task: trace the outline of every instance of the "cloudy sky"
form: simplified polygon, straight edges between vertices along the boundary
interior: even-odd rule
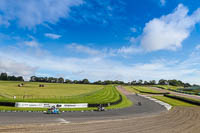
[[[31,75],[42,76],[49,76],[69,78],[73,80],[87,78],[92,81],[101,80],[118,80],[129,81],[141,79],[145,80],[174,79],[178,79],[187,82],[200,84],[200,4],[199,0],[107,0],[13,0],[0,0],[0,72],[6,72],[11,75],[21,75],[28,79]]]

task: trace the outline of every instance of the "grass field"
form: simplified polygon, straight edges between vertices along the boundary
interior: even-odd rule
[[[160,92],[152,89],[146,86],[123,86],[129,91],[135,93],[156,93],[154,94],[158,93],[159,95]]]
[[[159,87],[165,89],[166,89],[169,90],[167,89],[178,90],[179,88],[183,88],[183,86],[178,86],[164,85],[152,85],[155,87]]]
[[[171,105],[172,106],[197,106],[189,103],[187,103],[182,101],[167,97],[163,96],[153,96],[151,97],[167,103]]]
[[[55,93],[56,91],[59,87],[54,89],[55,92],[53,93],[49,93],[49,92],[47,93],[52,95],[47,95],[41,96],[40,93],[38,95],[36,94],[29,96],[25,96],[24,98],[20,97],[18,97],[15,99],[6,97],[2,98],[0,98],[0,101],[9,102],[39,102],[44,103],[42,102],[55,103],[104,103],[111,102],[115,101],[119,99],[119,93],[114,86],[99,86],[99,89],[98,87],[98,86],[80,85],[65,85],[68,86],[73,86],[73,89],[69,88],[71,89],[66,88],[65,92],[63,89],[63,92],[67,93],[75,94],[76,91],[79,95],[65,96],[59,96],[59,93]],[[89,93],[87,88],[86,91],[88,93],[84,93],[80,94],[78,91],[80,87],[80,91],[83,92],[83,89],[87,87],[91,87],[89,90],[91,91]],[[94,89],[92,92],[92,87],[97,87],[98,89]],[[44,90],[49,91],[47,88]],[[37,91],[44,89],[42,88]],[[74,88],[75,90],[75,92],[73,92]],[[50,90],[52,90],[51,88]],[[54,93],[54,97],[53,95]]]
[[[19,84],[23,82],[14,82],[4,81],[0,81],[0,94],[1,96],[9,98],[15,96],[19,97],[20,96],[24,96],[24,95],[28,97],[29,96],[38,96],[36,97],[43,96],[72,96],[84,94],[99,90],[103,88],[103,86],[99,85],[88,85],[70,84],[65,84],[51,83],[47,83],[29,82],[24,82],[24,86],[22,87],[18,87],[18,83]],[[45,87],[39,87],[39,84],[44,84]]]
[[[0,102],[31,102],[52,103],[81,103],[100,104],[118,101],[120,97],[120,94],[116,89],[114,86],[109,85],[105,86],[99,85],[89,85],[65,84],[45,83],[25,82],[23,87],[16,86],[22,82],[12,82],[0,81]],[[119,104],[108,107],[108,109],[117,108],[122,108],[127,107],[132,105],[132,102],[127,99],[126,96],[122,95],[123,101]],[[20,108],[10,107],[0,106],[0,110],[34,110],[32,111],[39,110],[45,110],[47,109],[24,108]],[[64,110],[92,110],[95,108],[85,108],[83,109],[61,109]],[[39,87],[39,84],[44,84],[45,87]],[[13,96],[16,96],[16,99],[13,98]]]

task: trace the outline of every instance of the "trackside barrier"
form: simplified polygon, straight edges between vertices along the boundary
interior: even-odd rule
[[[0,102],[0,106],[7,106],[14,107],[15,105],[15,103],[9,102]]]
[[[69,104],[54,103],[30,103],[20,102],[16,102],[15,105],[15,107],[22,107],[37,108],[49,108],[53,106],[61,108],[87,108],[88,106],[88,104],[86,103]]]
[[[108,103],[99,104],[101,103],[97,104],[88,104],[88,107],[99,107],[100,105],[104,107],[107,107],[113,105],[120,104],[118,103],[122,102],[122,96],[120,95],[118,96],[120,97],[117,101]]]
[[[200,107],[200,101],[196,101],[191,99],[187,99],[187,98],[173,95],[168,95],[166,94],[163,96],[175,99],[189,103],[196,105],[199,105]]]

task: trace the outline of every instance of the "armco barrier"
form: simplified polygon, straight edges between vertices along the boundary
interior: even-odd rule
[[[199,105],[200,107],[200,101],[197,101],[185,98],[185,97],[176,96],[172,95],[164,94],[164,96],[175,99],[183,101],[189,103],[196,105]]]

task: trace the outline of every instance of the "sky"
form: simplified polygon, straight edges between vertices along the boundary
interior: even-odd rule
[[[78,80],[86,78],[91,81],[104,80],[121,80],[127,82],[140,79],[145,80],[176,79],[195,84],[200,84],[200,0],[110,0],[14,0],[0,0],[0,72],[6,72],[10,75],[22,75],[27,81],[32,75],[47,77],[64,77],[65,79]]]

